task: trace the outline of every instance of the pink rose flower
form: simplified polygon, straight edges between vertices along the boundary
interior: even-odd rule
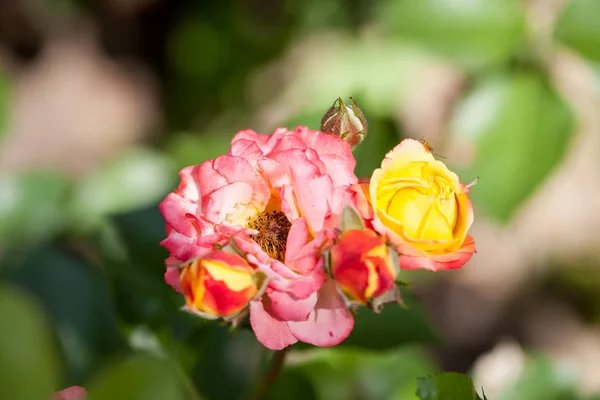
[[[180,173],[181,181],[176,190],[168,195],[159,207],[167,223],[167,237],[161,244],[170,252],[165,280],[181,293],[178,264],[206,257],[218,247],[232,243],[251,265],[267,277],[268,282],[263,295],[249,302],[250,323],[259,341],[271,349],[281,349],[299,340],[319,346],[333,346],[344,340],[353,328],[353,318],[338,295],[335,284],[324,273],[322,252],[334,236],[343,207],[347,188],[358,181],[354,173],[355,161],[349,145],[341,139],[302,127],[292,131],[280,127],[271,135],[261,135],[249,130],[239,132],[233,139],[229,153],[199,165],[185,168]]]

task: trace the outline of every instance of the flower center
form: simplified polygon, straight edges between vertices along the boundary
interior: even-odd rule
[[[257,235],[251,235],[251,237],[270,257],[284,263],[285,257],[285,253],[288,234],[291,227],[291,223],[281,211],[272,211],[270,212],[263,212],[248,223],[247,227],[258,231]]]

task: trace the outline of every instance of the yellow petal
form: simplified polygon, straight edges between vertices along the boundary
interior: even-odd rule
[[[208,260],[202,260],[203,266],[213,279],[224,282],[231,291],[241,291],[253,285],[253,281],[252,274],[245,272],[232,269],[226,265]]]

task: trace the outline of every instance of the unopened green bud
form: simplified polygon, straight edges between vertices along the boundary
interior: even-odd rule
[[[330,109],[326,112],[321,121],[321,132],[333,135],[340,137],[350,144],[353,149],[365,139],[367,132],[367,121],[362,112],[351,97],[349,105],[344,104],[341,98],[338,98]]]

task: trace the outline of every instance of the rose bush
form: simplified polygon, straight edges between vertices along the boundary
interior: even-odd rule
[[[417,140],[405,139],[387,154],[380,167],[373,172],[369,183],[359,183],[350,189],[351,201],[370,226],[391,241],[400,255],[400,267],[404,269],[419,269],[438,270],[460,268],[470,259],[475,250],[474,240],[467,233],[474,219],[471,203],[468,197],[469,187],[462,184],[456,174],[450,171],[443,162],[435,159],[429,146]]]
[[[331,346],[339,343],[348,336],[353,326],[353,318],[338,295],[335,283],[324,273],[322,253],[334,237],[348,186],[357,182],[354,172],[355,160],[348,145],[343,139],[300,127],[293,131],[281,128],[270,135],[262,135],[250,130],[239,132],[233,139],[229,153],[199,165],[185,168],[180,173],[181,183],[159,206],[167,224],[167,237],[161,244],[170,252],[165,278],[177,291],[186,292],[181,283],[193,288],[199,284],[190,282],[191,274],[180,278],[180,267],[196,259],[193,269],[183,269],[188,274],[195,272],[213,258],[215,249],[229,248],[244,258],[247,263],[266,277],[266,287],[263,295],[249,301],[250,323],[259,341],[271,349],[280,349],[301,340],[319,346]]]

